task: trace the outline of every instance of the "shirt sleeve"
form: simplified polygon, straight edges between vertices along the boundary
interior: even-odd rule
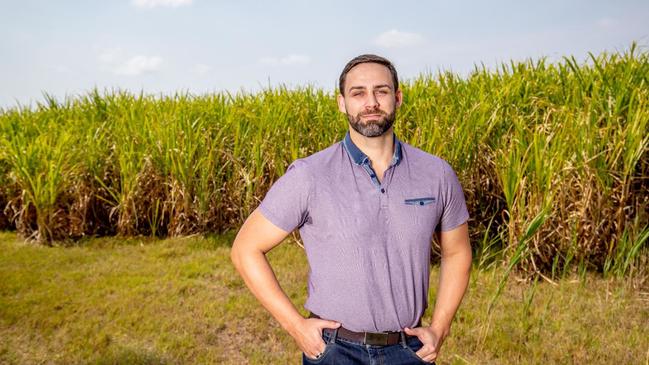
[[[283,230],[290,233],[295,229],[301,227],[307,219],[308,215],[308,206],[313,185],[311,177],[307,168],[307,163],[302,159],[297,159],[289,165],[284,175],[274,182],[259,205],[260,212],[272,223]]]
[[[442,184],[443,212],[438,228],[441,231],[449,231],[464,223],[468,220],[469,216],[462,188],[456,174],[449,164],[445,162],[444,165],[444,183]]]

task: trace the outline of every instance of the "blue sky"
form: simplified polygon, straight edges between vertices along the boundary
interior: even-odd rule
[[[31,0],[15,1],[2,0],[0,9],[0,108],[43,101],[42,92],[61,98],[82,94],[93,88],[117,88],[154,94],[187,91],[197,94],[224,90],[253,92],[269,85],[285,84],[290,87],[309,84],[333,91],[340,70],[351,57],[368,52],[386,56],[396,64],[402,80],[427,71],[449,70],[465,75],[478,63],[492,68],[499,63],[545,56],[553,62],[571,54],[583,62],[588,52],[623,51],[635,40],[646,50],[649,45],[649,1],[584,1],[580,0],[546,1],[322,1],[292,0],[257,1],[192,0],[36,1]]]

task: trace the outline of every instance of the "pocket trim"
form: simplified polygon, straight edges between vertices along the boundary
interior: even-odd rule
[[[407,205],[425,205],[430,204],[436,201],[435,197],[423,197],[421,198],[417,198],[405,199],[404,202]]]

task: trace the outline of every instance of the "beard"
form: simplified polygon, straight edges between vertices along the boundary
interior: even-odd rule
[[[355,116],[348,114],[347,115],[350,125],[356,132],[366,137],[377,137],[382,135],[393,126],[395,120],[396,110],[394,110],[389,114],[386,113],[380,110],[375,110],[373,111],[359,113]],[[381,114],[382,116],[377,119],[369,119],[364,122],[361,121],[361,116],[369,114]]]

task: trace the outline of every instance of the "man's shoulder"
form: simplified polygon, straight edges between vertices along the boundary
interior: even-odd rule
[[[295,169],[294,175],[299,175],[303,177],[313,177],[316,171],[320,171],[329,167],[331,167],[331,162],[335,160],[334,156],[338,153],[342,147],[340,142],[337,142],[324,149],[318,151],[304,157],[298,158],[291,162],[287,168],[287,172]]]
[[[445,171],[448,169],[452,169],[451,165],[443,158],[401,141],[402,153],[406,154],[410,164],[416,165],[419,170],[438,172]]]

